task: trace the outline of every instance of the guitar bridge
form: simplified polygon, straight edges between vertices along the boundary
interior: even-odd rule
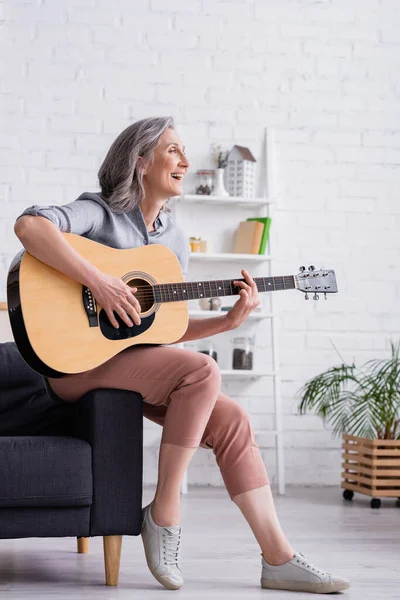
[[[98,327],[99,325],[96,301],[90,289],[83,285],[82,292],[83,305],[88,318],[90,328],[91,327]]]

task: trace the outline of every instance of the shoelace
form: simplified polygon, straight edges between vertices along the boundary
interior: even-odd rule
[[[177,531],[173,531],[168,528],[163,528],[163,537],[164,559],[164,563],[167,565],[174,565],[178,566],[179,552],[180,548],[181,530]]]
[[[311,569],[313,571],[322,575],[323,575],[327,574],[330,575],[330,573],[323,571],[315,567],[313,564],[309,563],[303,553],[299,552],[299,555],[303,557],[304,559],[304,561],[300,563],[307,568]],[[298,558],[296,562],[300,562]]]

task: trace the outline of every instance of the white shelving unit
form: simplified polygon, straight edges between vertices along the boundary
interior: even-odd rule
[[[235,205],[252,208],[261,206],[265,206],[267,203],[265,197],[259,198],[231,197],[214,196],[202,195],[202,196],[191,194],[185,194],[184,196],[185,202],[190,203],[198,203],[199,198],[201,198],[204,204],[221,205]],[[272,200],[268,200],[269,205],[273,204]]]
[[[212,261],[220,261],[237,262],[239,263],[245,261],[259,263],[267,262],[271,260],[271,256],[267,255],[240,254],[238,253],[234,254],[224,253],[211,253],[195,252],[191,254],[190,260],[193,262],[195,261],[197,262],[201,260]],[[203,198],[200,195],[199,198]]]
[[[218,316],[222,316],[227,315],[225,311],[218,310],[216,311],[210,311],[199,309],[197,310],[193,309],[189,309],[189,316],[197,317],[202,318],[206,318]],[[255,320],[261,320],[273,317],[272,313],[268,313],[263,310],[259,311],[255,310],[248,317],[248,319]]]
[[[256,430],[255,433],[270,434],[275,438],[276,460],[279,494],[285,494],[283,429],[282,424],[281,385],[279,371],[279,360],[277,322],[274,310],[274,293],[266,294],[267,300],[263,302],[264,310],[252,312],[248,317],[249,321],[259,320],[261,328],[264,320],[268,325],[268,329],[271,341],[271,368],[260,371],[250,371],[227,369],[221,369],[221,374],[224,379],[231,380],[253,380],[261,378],[272,378],[275,425],[273,430]],[[192,213],[195,205],[218,205],[218,209],[225,206],[227,211],[232,207],[243,207],[250,208],[255,212],[254,216],[267,217],[272,217],[274,203],[271,199],[271,187],[273,171],[271,133],[266,131],[265,140],[265,197],[259,198],[221,197],[186,194],[176,199],[175,206],[175,216],[179,222],[179,203],[190,203]],[[245,262],[252,263],[265,263],[267,272],[263,276],[272,277],[272,266],[271,245],[268,241],[268,251],[266,255],[215,253],[191,253],[190,263],[210,262],[219,264],[236,262],[240,265]],[[188,315],[198,318],[204,318],[225,315],[224,311],[212,311],[198,310],[191,308]],[[187,478],[186,476],[182,486],[182,492],[187,494]],[[264,307],[268,303],[268,310]],[[246,321],[241,327],[246,326]]]
[[[224,377],[234,379],[256,379],[268,377],[273,377],[276,373],[271,371],[270,372],[266,371],[259,372],[252,370],[245,370],[225,369],[221,369],[221,375]]]

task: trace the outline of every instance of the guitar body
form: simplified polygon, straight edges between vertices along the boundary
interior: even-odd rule
[[[114,249],[74,234],[63,234],[72,247],[82,256],[102,271],[124,280],[127,284],[138,288],[137,297],[142,307],[141,326],[128,327],[119,319],[119,330],[111,326],[104,310],[90,296],[90,290],[36,259],[27,252],[19,253],[10,267],[7,285],[9,315],[15,341],[25,361],[35,370],[44,375],[52,377],[87,371],[101,364],[128,347],[139,344],[166,344],[175,342],[185,333],[188,323],[187,300],[159,303],[155,301],[151,285],[184,281],[179,261],[174,253],[168,248],[159,244],[130,249]]]

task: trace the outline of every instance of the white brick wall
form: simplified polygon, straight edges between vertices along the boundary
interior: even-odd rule
[[[390,339],[398,339],[400,332],[399,242],[400,124],[399,120],[398,55],[399,14],[395,0],[333,0],[329,3],[304,0],[220,0],[141,0],[129,1],[81,0],[38,3],[27,0],[1,3],[1,47],[4,58],[0,92],[2,131],[0,142],[0,301],[5,299],[5,278],[10,259],[20,247],[12,231],[15,218],[27,205],[71,202],[83,190],[96,188],[96,171],[110,143],[123,127],[144,116],[173,114],[184,138],[194,170],[209,165],[210,142],[248,144],[259,157],[264,125],[275,128],[277,167],[275,185],[279,205],[273,222],[275,274],[293,273],[301,263],[336,268],[340,294],[326,302],[306,303],[297,291],[279,295],[277,302],[281,325],[282,392],[285,415],[287,480],[291,483],[324,485],[340,482],[339,443],[314,415],[298,416],[294,394],[306,379],[338,361],[330,339],[346,359],[360,361],[387,355]],[[250,411],[255,429],[271,425],[272,416],[270,384],[255,382],[248,387],[229,383],[226,389]],[[222,484],[212,454],[201,450],[196,457],[188,477],[192,482]],[[157,426],[146,429],[146,481],[155,481]],[[272,437],[259,435],[259,440],[271,479],[276,480]],[[260,362],[269,356],[267,345],[259,334],[257,357]],[[214,339],[223,355],[229,335]],[[2,340],[10,336],[3,314],[0,329]],[[199,229],[207,225],[206,212],[199,212]]]

